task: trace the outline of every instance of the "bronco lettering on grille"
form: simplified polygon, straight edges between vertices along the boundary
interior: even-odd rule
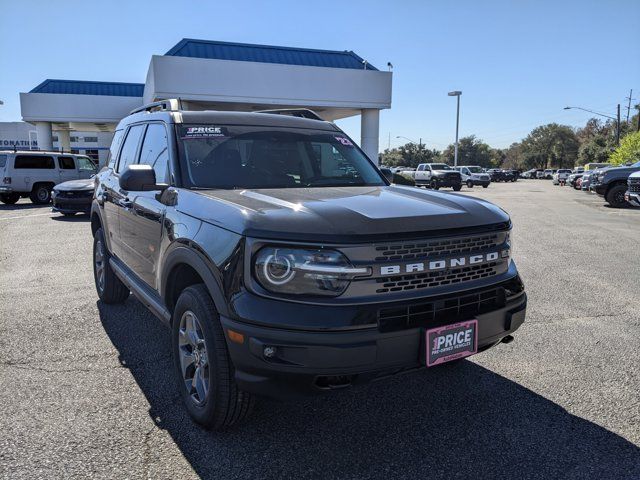
[[[490,253],[459,257],[438,260],[434,260],[427,262],[416,262],[403,265],[386,265],[380,267],[380,274],[385,276],[399,274],[443,270],[448,268],[472,265],[498,260],[500,256],[499,252],[490,252]]]

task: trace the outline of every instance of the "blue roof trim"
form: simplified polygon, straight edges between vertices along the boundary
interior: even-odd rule
[[[67,80],[51,79],[47,79],[30,91],[32,93],[66,94],[87,95],[119,96],[132,97],[143,97],[144,84],[132,83],[108,82]]]
[[[171,56],[255,62],[324,67],[337,68],[364,69],[364,60],[352,51],[336,51],[289,47],[237,43],[191,39],[182,39],[164,55]],[[366,70],[378,70],[372,65],[367,63]]]

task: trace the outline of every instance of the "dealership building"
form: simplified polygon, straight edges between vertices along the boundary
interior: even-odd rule
[[[151,56],[145,83],[126,83],[47,79],[27,93],[20,93],[22,119],[29,124],[23,124],[21,134],[12,140],[26,141],[26,145],[43,149],[61,148],[90,154],[103,162],[116,124],[133,109],[147,103],[170,98],[180,98],[184,108],[195,110],[253,111],[278,108],[310,108],[328,121],[359,115],[361,119],[360,145],[369,157],[377,161],[378,151],[380,110],[391,108],[392,72],[379,70],[352,51],[335,51],[183,39],[165,54]],[[6,134],[0,124],[0,144]]]

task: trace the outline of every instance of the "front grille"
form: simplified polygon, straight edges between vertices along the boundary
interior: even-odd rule
[[[628,188],[629,192],[636,193],[640,193],[640,183],[635,183],[637,184],[630,184]]]
[[[497,246],[499,242],[498,234],[488,234],[479,236],[458,238],[443,240],[424,241],[412,243],[381,246],[377,246],[376,250],[380,254],[374,259],[377,261],[386,261],[412,259],[420,257],[436,256],[443,256],[469,252]]]
[[[87,198],[92,197],[94,192],[92,191],[59,191],[56,195],[57,197],[68,198]]]
[[[511,280],[503,285],[486,289],[460,293],[456,295],[452,295],[436,297],[428,301],[409,305],[389,308],[383,308],[378,311],[378,327],[380,331],[387,332],[415,328],[432,328],[460,321],[472,319],[480,315],[506,306],[507,296],[522,291],[521,284],[518,290],[511,290],[507,283],[515,281]]]
[[[397,276],[376,279],[381,288],[376,289],[376,293],[383,293],[426,288],[454,284],[496,275],[498,262],[492,262],[484,264],[426,273]]]

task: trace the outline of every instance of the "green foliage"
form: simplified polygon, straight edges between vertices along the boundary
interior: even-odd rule
[[[415,179],[411,177],[401,174],[397,173],[393,173],[393,182],[391,182],[395,184],[402,185],[415,186]]]
[[[500,164],[502,156],[501,150],[493,149],[487,144],[472,135],[459,139],[458,158],[458,165],[476,165],[487,168],[491,168]],[[445,149],[440,156],[440,161],[452,165],[454,164],[455,145],[451,144]]]
[[[521,146],[523,157],[523,163],[522,168],[526,169],[531,168],[570,168],[574,167],[578,156],[579,142],[577,135],[571,127],[554,123],[538,127],[531,131],[527,137],[521,142]]]
[[[626,135],[622,140],[620,145],[609,157],[609,162],[614,165],[622,165],[628,163],[634,163],[640,161],[640,131]]]
[[[429,163],[434,162],[440,153],[436,149],[430,150],[424,145],[412,143],[408,143],[399,147],[391,149],[386,149],[379,157],[380,164],[390,166],[401,166],[416,167],[421,163]]]

